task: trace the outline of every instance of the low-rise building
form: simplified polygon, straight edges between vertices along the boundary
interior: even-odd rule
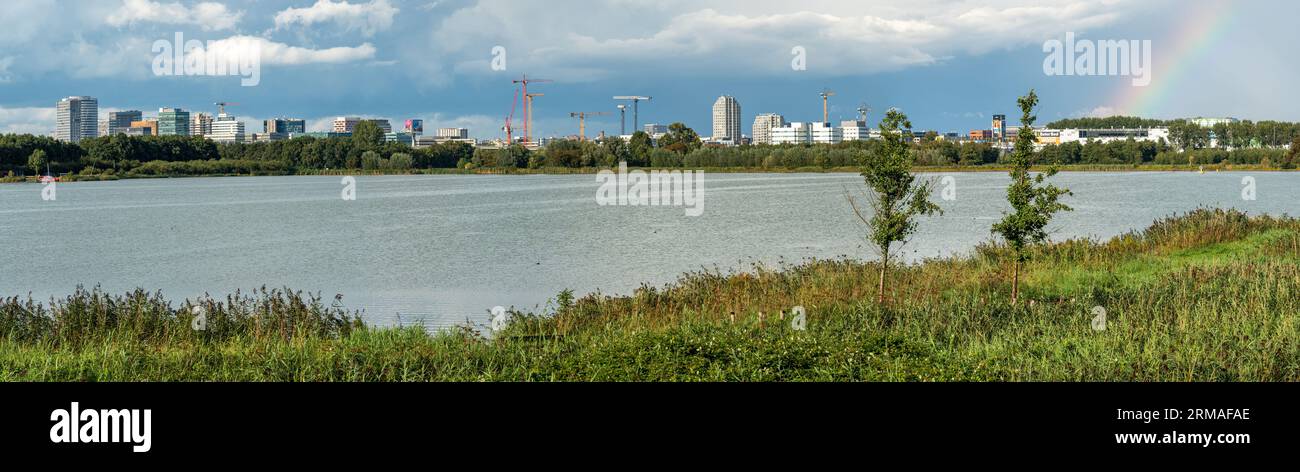
[[[829,123],[821,122],[815,122],[811,124],[810,131],[812,142],[818,144],[836,144],[843,141],[842,129],[834,126]]]
[[[812,128],[811,123],[803,122],[791,122],[784,126],[773,128],[771,130],[771,144],[808,144],[812,142],[812,136],[811,132]]]
[[[1119,128],[1097,129],[1061,129],[1059,135],[1059,143],[1078,142],[1085,144],[1092,142],[1106,143],[1131,139],[1138,141],[1158,142],[1162,140],[1169,141],[1169,128]]]

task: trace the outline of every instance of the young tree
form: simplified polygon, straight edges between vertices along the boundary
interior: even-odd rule
[[[861,173],[870,192],[868,197],[874,213],[868,219],[861,211],[850,195],[849,202],[855,213],[869,228],[868,240],[879,250],[881,256],[879,272],[877,303],[884,303],[886,271],[890,258],[890,251],[893,243],[905,243],[917,229],[916,215],[929,215],[942,210],[928,199],[934,182],[916,182],[916,177],[911,174],[913,159],[910,149],[911,134],[905,132],[912,127],[906,115],[894,109],[890,109],[880,123],[881,145],[862,155],[861,162],[862,169]]]
[[[45,151],[41,149],[36,149],[30,154],[28,161],[28,165],[38,176],[42,173],[48,161]]]
[[[1031,88],[1028,95],[1018,98],[1018,104],[1022,112],[1021,127],[1018,134],[1010,160],[1012,167],[1010,174],[1012,181],[1007,190],[1007,198],[1014,210],[991,228],[1004,238],[1015,253],[1012,292],[1012,304],[1017,303],[1019,295],[1019,279],[1021,264],[1027,260],[1026,250],[1029,245],[1041,243],[1047,239],[1046,227],[1055,212],[1073,210],[1058,201],[1061,195],[1070,195],[1069,190],[1044,183],[1045,178],[1056,174],[1057,169],[1054,165],[1045,172],[1030,176],[1029,170],[1035,163],[1034,143],[1037,138],[1031,127],[1036,118],[1031,112],[1038,102],[1036,94]]]
[[[659,141],[659,147],[680,154],[685,154],[698,149],[701,145],[699,136],[694,130],[679,122],[676,122],[669,125],[668,132]]]
[[[383,131],[373,120],[362,120],[354,126],[352,137],[352,142],[358,149],[367,150],[382,146],[385,138]]]

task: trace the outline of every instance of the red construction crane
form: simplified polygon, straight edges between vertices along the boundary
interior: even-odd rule
[[[527,88],[529,83],[538,83],[553,82],[553,80],[543,79],[527,78],[526,74],[522,74],[520,79],[515,79],[511,82],[522,84],[522,93],[526,98],[528,95],[528,90]],[[525,144],[531,143],[531,108],[528,103],[530,102],[526,99],[524,112],[525,116]]]
[[[512,120],[519,97],[519,91],[517,88],[513,99],[510,114],[506,116],[504,129],[507,138],[506,143],[507,146],[513,144],[513,135]]]

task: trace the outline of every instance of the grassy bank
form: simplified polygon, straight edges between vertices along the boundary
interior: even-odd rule
[[[733,274],[691,273],[664,287],[644,287],[629,296],[559,296],[551,313],[518,315],[504,332],[487,338],[473,328],[430,334],[416,328],[372,328],[310,295],[271,291],[177,304],[145,292],[114,296],[85,290],[51,304],[11,298],[0,305],[0,380],[256,380],[399,381],[448,380],[868,380],[943,381],[947,380],[1300,381],[1300,220],[1248,216],[1232,211],[1202,210],[1157,222],[1145,230],[1103,241],[1073,240],[1040,248],[1026,269],[1022,295],[1033,301],[1011,307],[1004,248],[982,246],[973,256],[933,260],[894,270],[885,306],[875,304],[874,264],[856,261],[818,261]],[[790,309],[797,304],[808,308],[805,332],[790,328]],[[191,329],[191,304],[202,305],[208,314],[206,331]],[[1108,311],[1107,329],[1095,332],[1090,325],[1094,305]]]

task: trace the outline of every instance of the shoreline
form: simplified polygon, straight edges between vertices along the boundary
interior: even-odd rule
[[[464,169],[444,168],[418,169],[413,171],[353,170],[316,170],[286,173],[218,174],[136,175],[112,175],[96,174],[83,176],[71,174],[60,176],[60,183],[149,179],[282,176],[378,176],[401,175],[577,175],[594,174],[607,168],[588,167],[582,168],[500,169]],[[1129,165],[1121,164],[1109,165],[1076,164],[1056,167],[1062,173],[1169,172],[1276,172],[1283,173],[1300,171],[1256,164],[1176,165]],[[859,174],[861,169],[855,166],[826,168],[814,167],[784,168],[743,167],[708,167],[696,168],[674,167],[629,167],[628,170],[696,170],[708,173],[797,174],[838,173]],[[969,173],[1006,172],[1010,170],[1010,166],[994,165],[976,166],[915,166],[912,173]],[[39,176],[0,177],[0,183],[39,183]],[[1050,166],[1033,166],[1032,171],[1040,172],[1048,170]]]
[[[309,293],[266,289],[230,298],[174,302],[140,289],[122,296],[82,290],[49,306],[12,297],[0,301],[0,381],[1031,381],[1300,381],[1300,332],[1293,329],[1300,320],[1300,219],[1250,216],[1238,211],[1199,209],[1105,241],[1069,240],[1035,248],[1021,278],[1024,303],[1009,303],[1008,248],[984,245],[971,254],[893,267],[884,305],[875,303],[875,262],[848,260],[815,260],[793,265],[732,273],[690,272],[661,287],[644,287],[626,295],[560,293],[542,313],[512,312],[500,332],[472,324],[432,333],[416,327],[375,327]],[[1102,330],[1095,323],[1096,306],[1108,313]],[[194,328],[196,313],[204,313],[203,329]]]

